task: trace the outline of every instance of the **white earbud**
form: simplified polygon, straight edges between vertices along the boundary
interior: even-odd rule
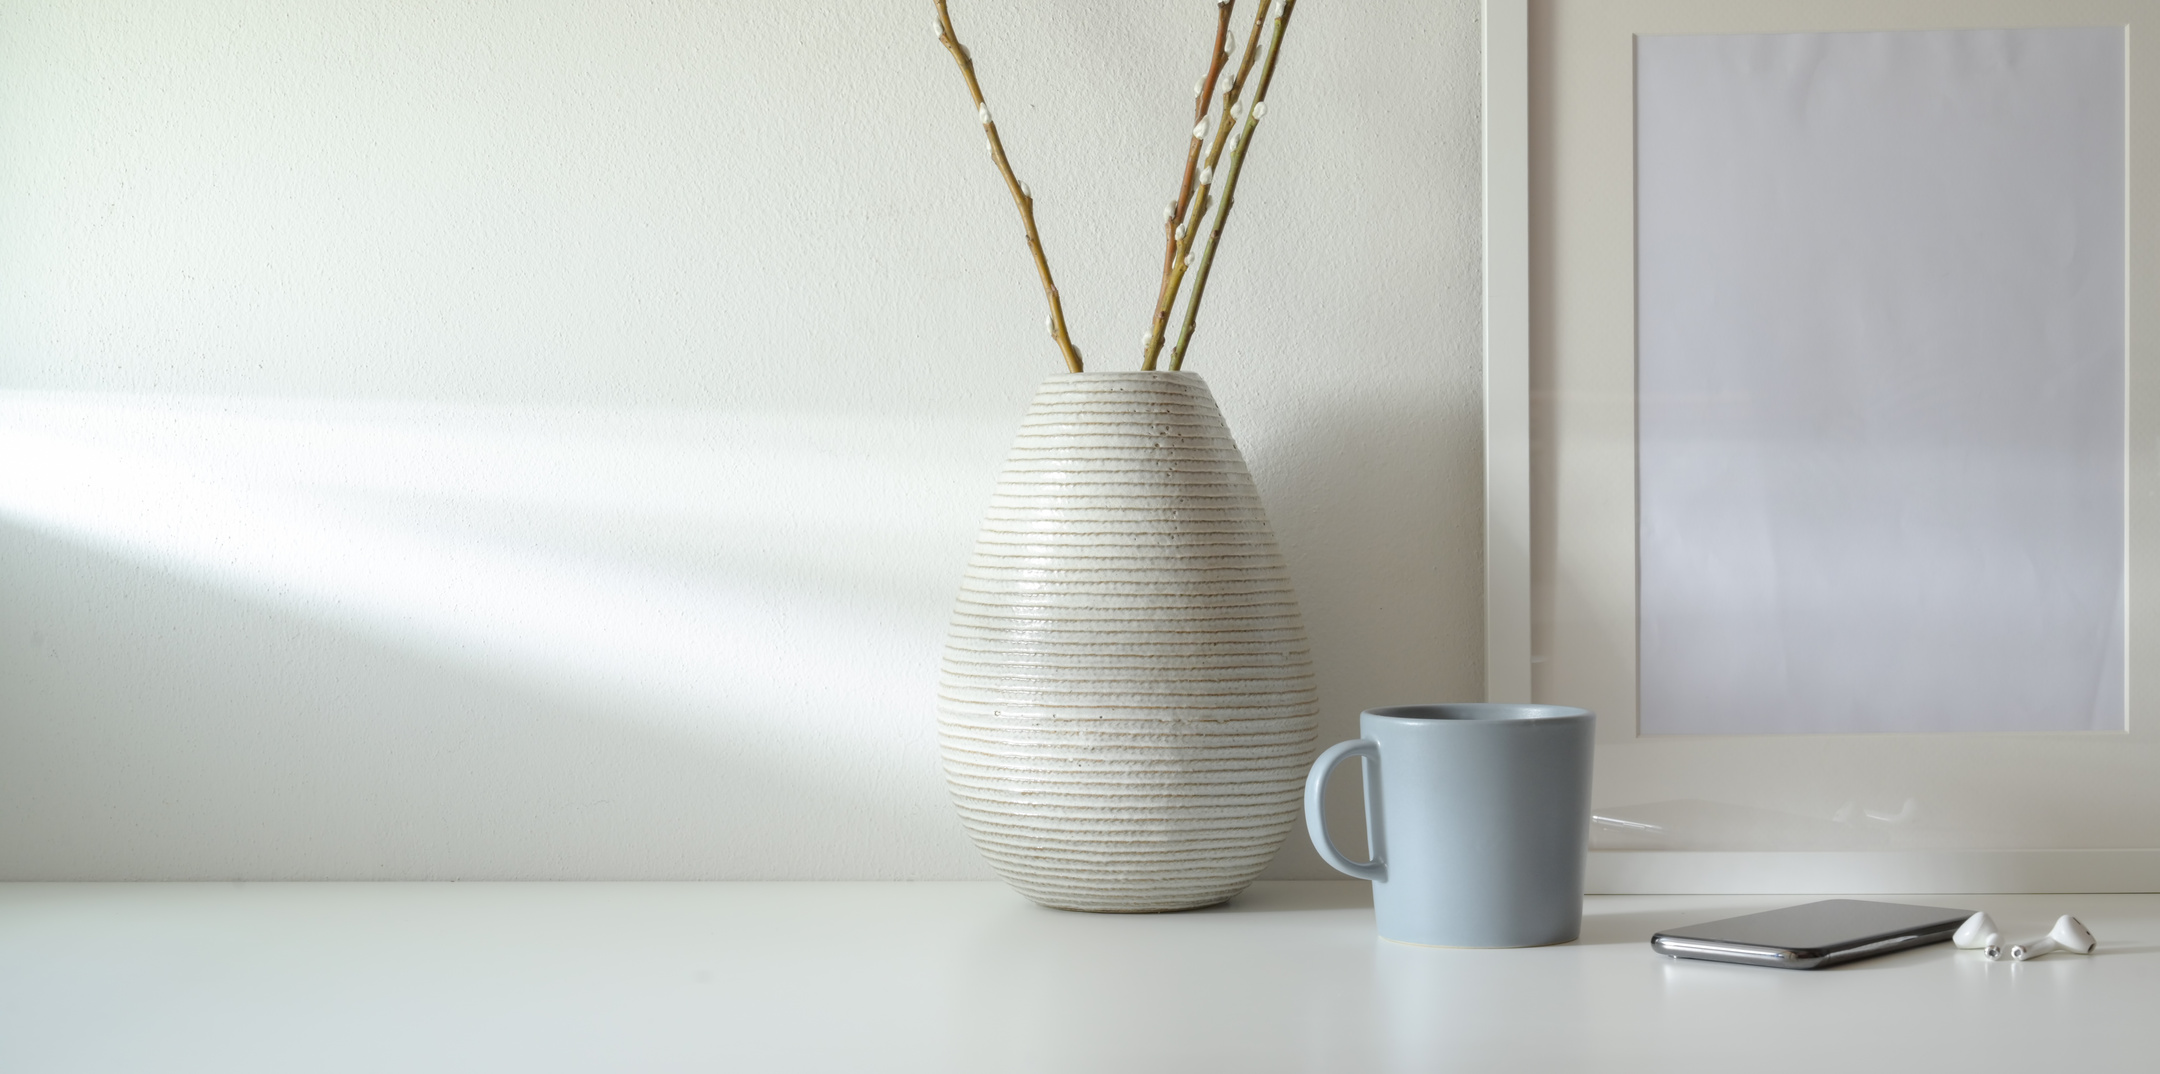
[[[1985,947],[1990,939],[1998,935],[1999,930],[1988,914],[1983,911],[1974,914],[1957,929],[1952,938],[1953,945],[1961,949],[1980,949]]]
[[[2096,945],[2089,931],[2073,917],[2064,914],[2049,933],[2043,937],[2012,946],[2010,951],[2013,961],[2025,961],[2059,950],[2080,954],[2090,954]]]
[[[1999,934],[1992,934],[1985,939],[1982,949],[1985,958],[1990,961],[2000,961],[2010,957],[2012,948],[2003,941]]]
[[[2025,961],[2059,950],[2080,954],[2090,954],[2096,945],[2090,933],[2074,917],[2063,915],[2048,935],[2011,947],[2011,956],[2014,961]]]
[[[2058,919],[2049,936],[2065,950],[2080,954],[2091,954],[2096,947],[2096,941],[2089,931],[2075,918],[2067,914]]]

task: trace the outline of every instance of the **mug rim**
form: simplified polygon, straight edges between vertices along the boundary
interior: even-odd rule
[[[1568,720],[1594,716],[1590,710],[1576,707],[1538,703],[1466,702],[1462,703],[1435,703],[1387,706],[1363,710],[1361,716],[1423,724],[1514,723]]]

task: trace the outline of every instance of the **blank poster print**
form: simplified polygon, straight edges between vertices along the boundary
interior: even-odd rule
[[[2124,31],[2120,28],[1644,36],[1637,41],[1639,643],[1641,728],[1645,734],[2120,730],[2124,725]]]

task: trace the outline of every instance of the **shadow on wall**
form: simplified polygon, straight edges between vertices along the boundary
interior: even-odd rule
[[[960,831],[938,774],[934,713],[936,663],[959,573],[1012,426],[1000,420],[186,399],[21,392],[0,394],[0,458],[30,462],[0,469],[0,878],[949,878],[990,876]],[[1361,707],[1466,695],[1476,682],[1477,649],[1445,644],[1476,600],[1475,430],[1445,429],[1411,401],[1398,414],[1259,423],[1244,437],[1304,602],[1320,680],[1322,744],[1354,736]],[[1327,877],[1299,826],[1269,877]],[[1359,846],[1355,774],[1344,773],[1338,841]]]
[[[937,643],[973,522],[956,530],[923,504],[981,497],[974,463],[1011,433],[892,420],[142,399],[20,394],[0,398],[0,457],[34,461],[0,477],[0,630],[0,743],[0,861],[9,877],[883,877],[988,875],[958,831],[937,778],[932,705]]]
[[[1396,393],[1386,407],[1319,407],[1311,419],[1252,438],[1240,433],[1286,553],[1310,633],[1321,704],[1318,747],[1360,737],[1359,714],[1368,708],[1395,704],[1482,700],[1482,428],[1475,420],[1450,420],[1450,414],[1477,414],[1475,400],[1448,400],[1426,387]],[[1353,857],[1365,858],[1361,765],[1349,764],[1330,787],[1328,807],[1336,843]],[[1341,875],[1320,861],[1300,823],[1263,879],[1337,878]]]

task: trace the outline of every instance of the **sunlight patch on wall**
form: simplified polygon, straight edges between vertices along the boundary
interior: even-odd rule
[[[921,510],[983,480],[974,457],[993,458],[1006,429],[973,431],[896,419],[373,403],[301,403],[0,392],[0,516],[454,660],[472,660],[592,693],[662,702],[646,709],[761,721],[798,721],[803,703],[844,695],[930,711],[934,651],[914,652],[904,639],[926,636],[921,609],[939,606],[965,556],[972,521]]]

